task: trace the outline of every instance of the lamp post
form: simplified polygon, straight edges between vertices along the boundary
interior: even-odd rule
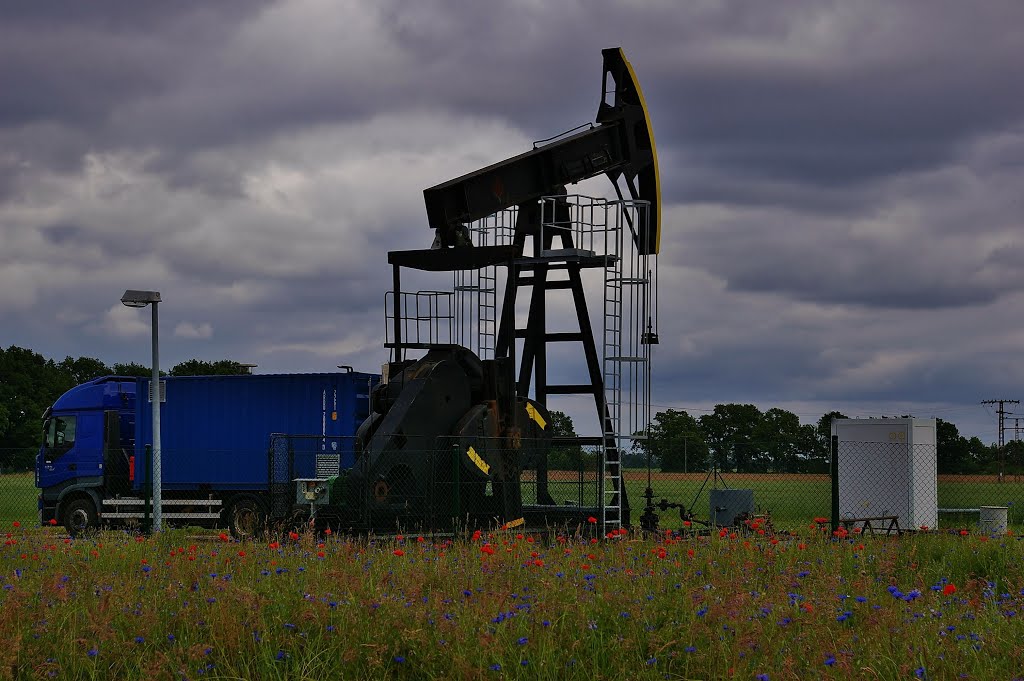
[[[126,290],[120,301],[127,307],[141,308],[152,304],[152,377],[150,386],[153,440],[152,462],[153,506],[153,532],[161,531],[161,450],[160,427],[160,394],[158,340],[158,305],[161,301],[160,292],[154,291]]]

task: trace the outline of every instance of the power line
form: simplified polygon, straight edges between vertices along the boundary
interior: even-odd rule
[[[1004,433],[1005,427],[1005,415],[1013,412],[1005,412],[1004,404],[1020,404],[1020,400],[1002,399],[991,399],[989,400],[983,400],[980,404],[997,404],[998,408],[997,412],[998,418],[998,445],[1001,450],[1005,443],[1005,437]]]
[[[994,399],[990,400],[983,400],[981,404],[998,404],[998,408],[997,412],[998,418],[998,448],[1000,460],[1000,468],[999,477],[1000,483],[1003,479],[1005,468],[1005,447],[1004,449],[1005,439],[1004,433],[1005,427],[1005,416],[1008,412],[1005,411],[1004,404],[1020,404],[1020,400],[1000,399]]]

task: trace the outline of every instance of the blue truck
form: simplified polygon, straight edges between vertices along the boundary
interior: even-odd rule
[[[379,382],[379,375],[349,371],[317,374],[168,377],[160,380],[162,516],[168,523],[230,528],[237,534],[249,534],[269,517],[283,517],[295,511],[294,479],[328,479],[355,465],[355,432],[370,412],[370,392]],[[70,389],[45,411],[43,442],[36,459],[36,482],[41,523],[63,525],[72,535],[102,525],[142,524],[150,514],[152,423],[150,379],[108,375]]]

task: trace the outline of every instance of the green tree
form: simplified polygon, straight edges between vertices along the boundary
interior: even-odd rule
[[[246,375],[250,373],[249,368],[236,361],[224,359],[212,362],[196,359],[192,359],[175,365],[170,371],[171,376],[227,375]]]
[[[684,410],[670,409],[657,413],[651,423],[647,440],[634,440],[633,450],[646,458],[649,454],[652,467],[659,467],[662,471],[685,472],[706,469],[708,458],[708,448],[698,421]]]
[[[104,376],[111,375],[111,369],[98,359],[86,357],[80,357],[75,359],[68,356],[57,365],[58,369],[67,374],[72,387]]]
[[[743,472],[750,471],[756,459],[761,464],[761,458],[758,454],[755,434],[762,417],[760,410],[752,404],[718,404],[712,413],[701,416],[699,420],[700,426],[716,464],[722,469]]]
[[[548,470],[578,470],[583,459],[583,449],[578,445],[557,445],[550,449],[548,457]],[[550,421],[550,429],[552,437],[577,437],[571,417],[563,412],[552,409],[549,413]]]
[[[968,473],[975,473],[986,471],[991,473],[995,473],[996,449],[995,445],[985,445],[978,437],[974,436],[968,440],[968,449],[970,453],[970,458],[968,463],[963,472]]]
[[[975,469],[977,464],[973,459],[969,441],[961,435],[954,424],[937,418],[936,423],[936,447],[938,474],[963,474]]]
[[[30,468],[41,438],[41,415],[71,384],[70,376],[53,362],[30,350],[11,345],[7,350],[0,348],[0,463],[4,468]]]
[[[115,363],[113,366],[113,374],[118,376],[137,377],[152,377],[152,372],[151,367],[146,366],[135,363]],[[160,371],[161,375],[164,375],[164,372]]]
[[[1004,450],[1005,462],[1005,472],[1007,476],[1013,476],[1015,481],[1019,481],[1024,472],[1024,441],[1018,440],[1013,440],[1006,443]]]
[[[751,463],[753,470],[775,472],[803,472],[807,467],[807,461],[813,457],[816,444],[815,439],[815,426],[802,426],[798,417],[792,412],[778,408],[771,408],[764,413],[755,430],[754,437],[757,447],[755,448],[756,456]]]
[[[830,456],[831,444],[831,431],[832,421],[836,419],[844,419],[849,417],[838,411],[833,410],[824,414],[817,422],[815,437],[817,445],[817,454],[827,460]]]

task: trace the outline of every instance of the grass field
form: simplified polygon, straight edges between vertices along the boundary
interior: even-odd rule
[[[828,517],[831,512],[831,491],[829,477],[821,475],[726,474],[720,479],[731,488],[753,489],[757,510],[769,512],[776,528],[802,527],[816,517]],[[1009,480],[999,484],[994,476],[939,476],[939,508],[977,508],[982,505],[1009,506],[1009,523],[1011,527],[1024,527],[1024,482]],[[707,520],[709,513],[708,489],[713,485],[704,473],[675,474],[654,473],[652,483],[656,502],[663,498],[692,507],[697,518]],[[0,522],[19,521],[23,523],[37,522],[37,491],[32,473],[0,475]],[[549,490],[556,501],[571,501],[589,506],[596,505],[596,481],[586,485],[582,500],[576,482],[578,473],[553,471]],[[636,517],[642,512],[647,481],[646,471],[628,470],[625,475],[629,498]],[[944,513],[940,515],[940,527],[968,527],[978,524],[977,513],[958,514]],[[531,503],[535,495],[528,481],[524,486],[524,501]],[[678,527],[678,517],[673,511],[664,516],[669,527]]]
[[[37,499],[39,490],[35,486],[34,474],[30,472],[0,475],[0,522],[9,522],[18,521],[22,523],[38,523]]]
[[[776,528],[791,528],[803,526],[816,517],[829,517],[831,513],[831,482],[829,476],[808,474],[723,474],[718,481],[708,479],[705,473],[666,473],[654,472],[651,483],[655,501],[664,498],[672,502],[682,503],[700,519],[707,520],[710,514],[709,490],[713,485],[753,490],[756,510],[769,513]],[[983,505],[1009,506],[1009,526],[1016,527],[1024,526],[1024,482],[1012,481],[998,482],[994,476],[940,476],[938,483],[938,508],[975,509]],[[555,500],[579,503],[578,485],[579,473],[556,470],[548,475],[556,482],[549,483],[550,491]],[[643,507],[647,478],[645,471],[627,470],[624,475],[631,504],[636,516]],[[978,513],[940,513],[940,527],[956,528],[977,525]],[[596,482],[590,482],[582,498],[584,505],[594,505],[596,497]],[[665,517],[669,527],[678,527],[678,516],[671,512]]]
[[[53,530],[9,526],[0,557],[0,675],[6,678],[133,679],[752,679],[1023,679],[1024,659],[1024,543],[1017,539],[929,532],[904,537],[833,537],[826,531],[803,529],[797,536],[764,534],[637,537],[627,534],[600,541],[578,535],[543,538],[509,532],[440,540],[417,536],[357,540],[294,534],[277,541],[240,544],[225,540],[198,542],[179,530],[147,538],[109,532],[90,539],[65,540]]]

